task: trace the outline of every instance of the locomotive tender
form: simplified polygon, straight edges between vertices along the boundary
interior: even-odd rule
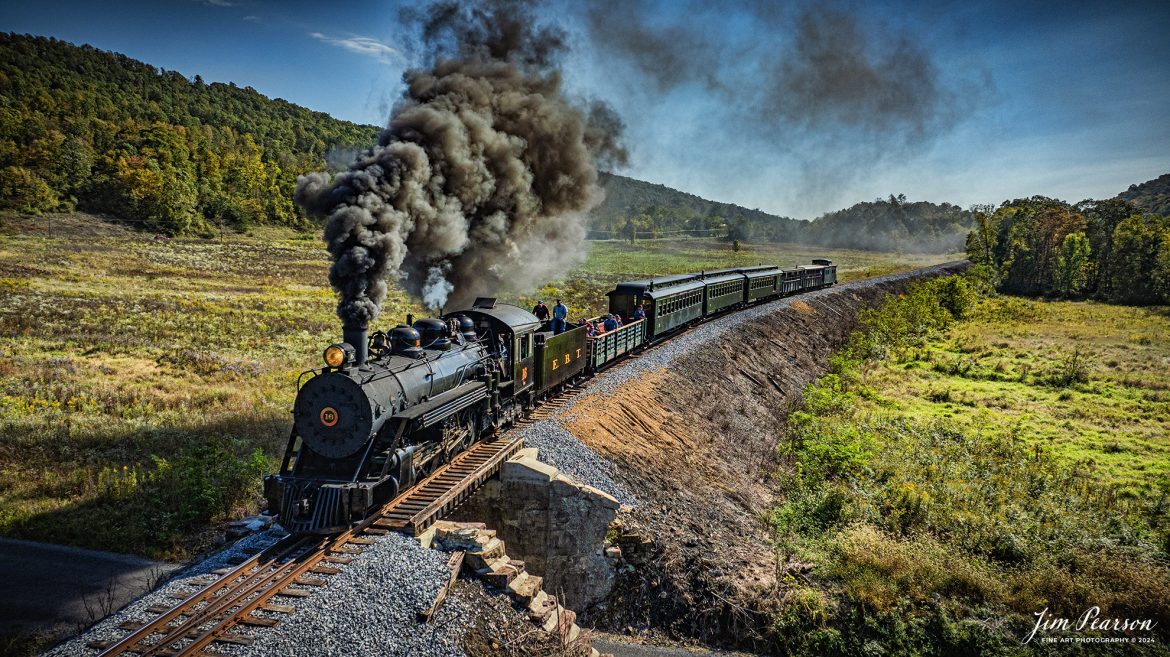
[[[764,266],[666,276],[618,284],[608,295],[610,311],[628,320],[640,304],[647,318],[624,324],[621,328],[588,338],[585,326],[573,326],[558,335],[526,310],[481,297],[468,309],[408,323],[370,335],[367,326],[348,322],[343,328],[343,342],[329,346],[324,352],[325,368],[303,372],[293,410],[293,426],[279,473],[265,477],[264,487],[270,513],[276,512],[283,527],[293,533],[334,533],[365,517],[487,434],[507,426],[573,379],[599,371],[630,352],[666,338],[691,324],[758,302],[835,284],[837,267],[829,260],[815,259],[812,265],[786,269]]]

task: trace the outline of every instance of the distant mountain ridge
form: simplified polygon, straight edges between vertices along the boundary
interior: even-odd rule
[[[632,216],[644,215],[654,218],[661,218],[664,210],[670,210],[672,221],[660,222],[658,233],[681,232],[715,231],[727,222],[734,224],[742,223],[775,224],[774,231],[794,235],[799,232],[800,221],[733,204],[709,200],[690,193],[659,184],[610,173],[602,172],[600,178],[606,197],[602,204],[590,213],[590,225],[594,232],[621,234],[627,219]],[[638,231],[650,230],[639,226]]]
[[[810,222],[770,214],[759,210],[709,200],[659,184],[650,183],[606,172],[600,179],[607,195],[605,201],[591,213],[590,236],[598,238],[629,238],[632,231],[637,238],[724,234],[730,239],[799,243],[844,248],[914,252],[954,252],[963,250],[966,236],[973,225],[973,213],[950,203],[910,202],[902,195],[858,203],[848,208],[826,214]]]
[[[1118,198],[1131,202],[1145,212],[1170,217],[1170,173],[1162,175],[1155,179],[1143,183],[1131,185],[1126,191],[1118,194]]]

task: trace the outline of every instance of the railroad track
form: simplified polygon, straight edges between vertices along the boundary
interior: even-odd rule
[[[503,463],[524,446],[518,430],[546,419],[566,406],[571,398],[586,387],[584,381],[567,384],[558,394],[541,402],[528,416],[517,421],[509,431],[475,444],[362,522],[341,534],[330,536],[288,536],[236,566],[215,571],[215,579],[171,607],[158,606],[147,610],[160,615],[148,623],[124,623],[121,627],[130,633],[118,641],[93,641],[88,646],[100,650],[100,656],[175,657],[198,656],[212,657],[222,654],[208,649],[217,644],[251,645],[255,638],[237,631],[241,627],[271,627],[280,623],[270,614],[292,614],[294,607],[278,603],[278,599],[310,597],[312,589],[327,585],[327,579],[375,541],[375,537],[395,531],[417,536],[473,493],[485,481],[498,472]],[[256,611],[268,612],[270,616],[255,616]]]
[[[254,638],[234,631],[241,626],[273,626],[279,623],[273,618],[253,615],[258,610],[280,614],[293,612],[293,607],[275,603],[278,598],[309,597],[313,588],[327,585],[326,577],[336,574],[378,536],[394,531],[418,535],[469,495],[522,447],[522,439],[506,434],[477,443],[355,527],[333,536],[289,536],[236,566],[215,572],[219,577],[170,608],[151,608],[160,615],[146,624],[122,624],[129,634],[117,642],[90,642],[90,647],[101,650],[100,657],[127,655],[146,657],[212,656],[220,653],[207,650],[213,643],[250,645]]]

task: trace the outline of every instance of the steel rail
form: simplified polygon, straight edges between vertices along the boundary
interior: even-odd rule
[[[198,617],[204,615],[200,612],[195,612],[195,606],[218,597],[249,581],[260,572],[284,556],[297,550],[306,539],[289,536],[241,563],[214,581],[180,602],[173,608],[102,651],[99,657],[114,657],[130,652],[141,652],[133,648],[144,639],[158,632],[180,616]]]

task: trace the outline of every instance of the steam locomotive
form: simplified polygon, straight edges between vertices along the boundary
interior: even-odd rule
[[[572,326],[558,334],[526,310],[488,298],[477,299],[471,307],[436,318],[408,319],[404,325],[370,334],[367,325],[351,321],[343,325],[343,342],[325,348],[323,368],[302,373],[293,410],[293,426],[279,472],[265,478],[264,487],[270,512],[276,512],[283,527],[293,533],[335,533],[359,521],[487,434],[507,426],[573,379],[596,372],[624,357],[702,320],[774,298],[829,286],[836,282],[836,266],[829,260],[815,259],[812,265],[786,269],[764,266],[675,275],[621,283],[608,293],[610,312],[629,319],[640,305],[647,316],[591,338],[585,326]]]

